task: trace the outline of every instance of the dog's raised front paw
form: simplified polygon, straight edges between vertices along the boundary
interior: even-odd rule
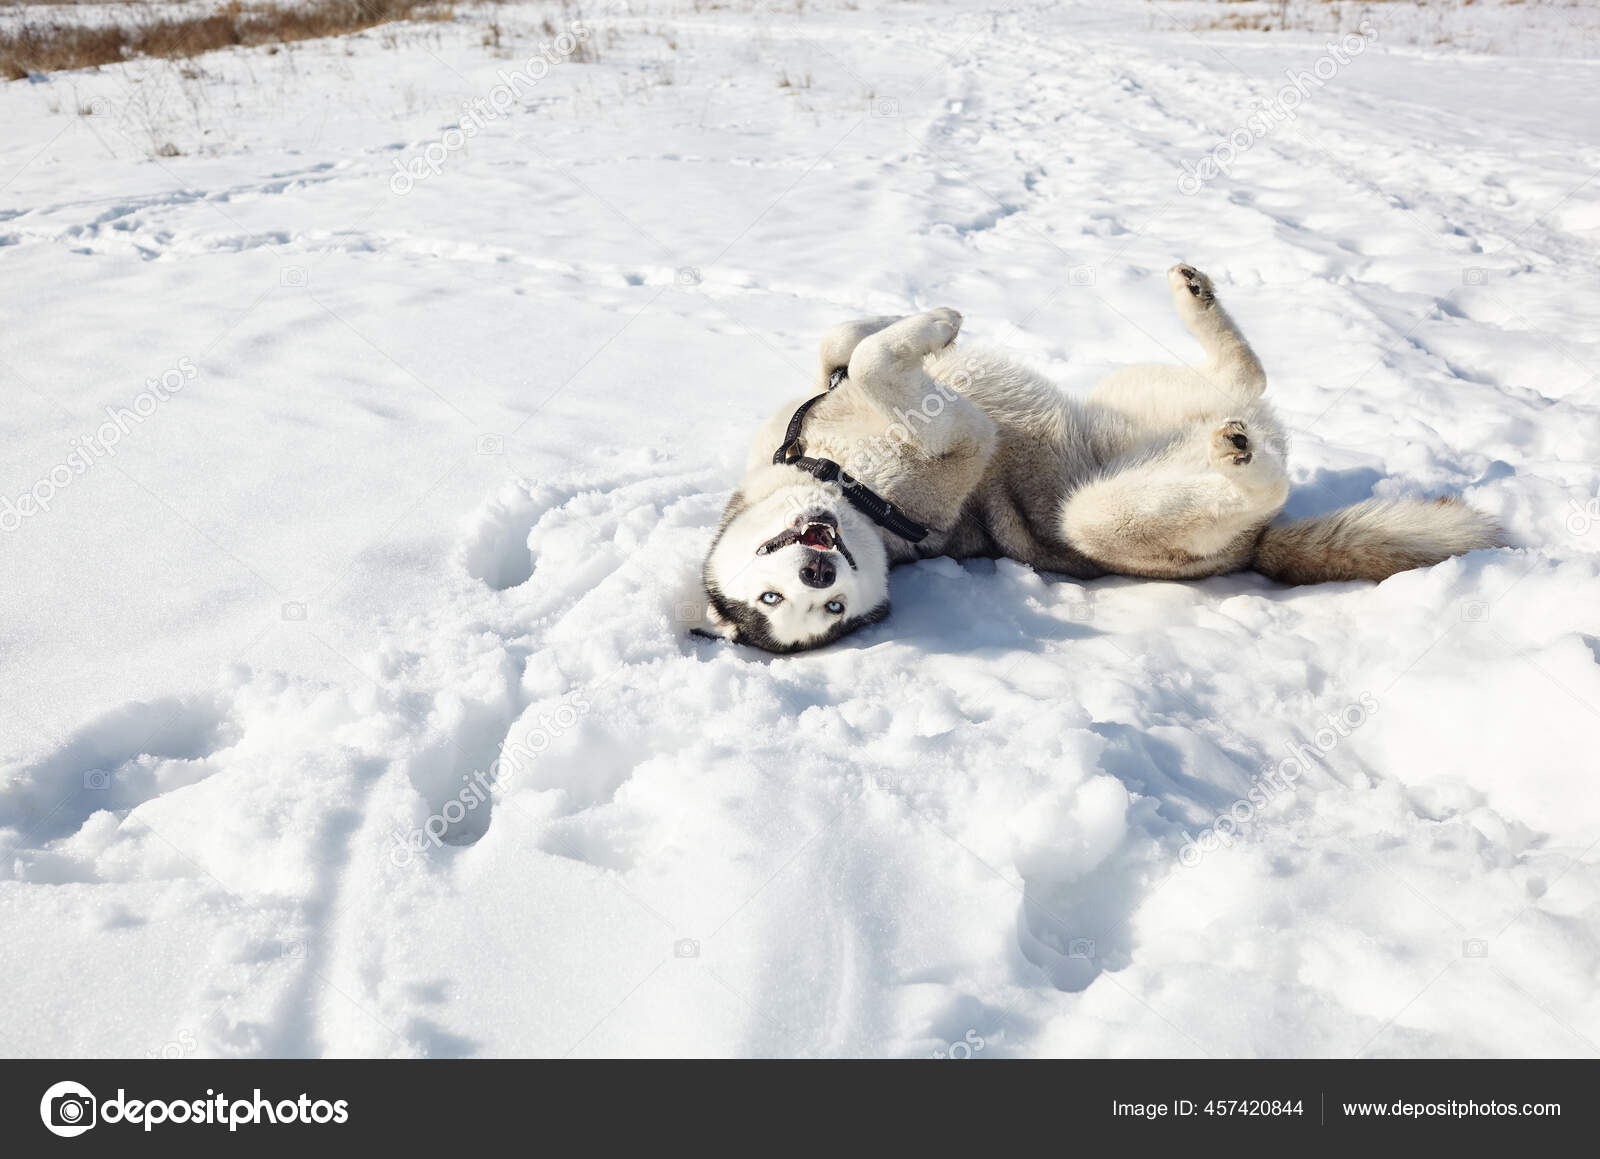
[[[922,312],[905,319],[889,331],[893,345],[899,356],[918,359],[941,350],[950,345],[958,335],[962,322],[962,315],[954,309],[943,307]]]
[[[938,344],[933,349],[942,349],[952,343],[959,333],[963,318],[959,311],[946,307],[940,307],[926,312],[925,316],[932,320],[934,337]],[[937,340],[942,337],[942,341]]]

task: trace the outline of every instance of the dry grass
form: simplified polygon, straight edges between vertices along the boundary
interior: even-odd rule
[[[247,6],[235,0],[219,11],[208,15],[155,20],[131,26],[87,26],[49,22],[0,32],[0,77],[16,80],[33,73],[94,67],[141,56],[177,59],[228,47],[274,44],[347,34],[396,20],[450,20],[454,15],[446,0],[301,0],[292,7],[272,2]]]

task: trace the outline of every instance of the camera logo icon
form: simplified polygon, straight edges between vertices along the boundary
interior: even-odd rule
[[[1072,938],[1068,944],[1068,956],[1072,958],[1091,959],[1096,958],[1096,943],[1094,939],[1086,938]]]
[[[1466,601],[1461,606],[1461,619],[1465,622],[1482,622],[1489,618],[1489,603],[1481,601]]]
[[[682,959],[698,958],[700,954],[700,944],[697,939],[678,939],[674,944],[674,957]]]
[[[1462,956],[1466,958],[1485,958],[1489,956],[1489,943],[1483,939],[1474,938],[1464,940],[1462,946]]]
[[[1467,286],[1483,286],[1487,284],[1488,278],[1488,272],[1485,268],[1472,267],[1463,269],[1463,284]]]
[[[700,285],[702,281],[701,271],[696,267],[685,266],[678,268],[675,272],[675,283],[681,287],[691,287]]]
[[[282,605],[281,612],[282,619],[286,621],[305,621],[307,617],[307,609],[305,603],[295,602],[289,602]]]
[[[76,1137],[95,1126],[97,1119],[97,1103],[94,1095],[83,1084],[64,1080],[49,1087],[41,1100],[40,1109],[41,1119],[48,1130],[59,1137]]]
[[[94,769],[85,772],[83,776],[84,788],[90,790],[103,790],[109,788],[112,783],[112,773],[106,770]]]
[[[309,283],[306,268],[298,266],[289,266],[283,268],[280,273],[280,285],[287,287],[304,287]]]
[[[1596,522],[1600,522],[1600,497],[1589,499],[1586,505],[1580,505],[1576,499],[1569,499],[1569,506],[1572,512],[1566,520],[1566,528],[1572,534],[1578,536],[1586,535]]]
[[[1070,286],[1093,286],[1096,282],[1096,271],[1094,267],[1085,265],[1071,268],[1068,275],[1068,281]]]
[[[900,107],[898,99],[884,98],[873,98],[870,103],[870,112],[873,117],[884,118],[897,118],[900,114]]]

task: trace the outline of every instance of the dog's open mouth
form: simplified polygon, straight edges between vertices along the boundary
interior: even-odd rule
[[[757,550],[758,555],[768,554],[794,544],[821,551],[844,550],[839,537],[837,519],[829,513],[802,516],[782,532],[760,545]]]
[[[818,522],[810,523],[801,531],[798,542],[805,546],[821,550],[832,550],[837,542],[837,536],[834,528],[824,523]]]

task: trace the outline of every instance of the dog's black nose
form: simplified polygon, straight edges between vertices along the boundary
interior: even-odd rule
[[[799,576],[803,583],[812,588],[827,588],[834,583],[837,574],[833,565],[822,553],[811,554],[799,570]]]

